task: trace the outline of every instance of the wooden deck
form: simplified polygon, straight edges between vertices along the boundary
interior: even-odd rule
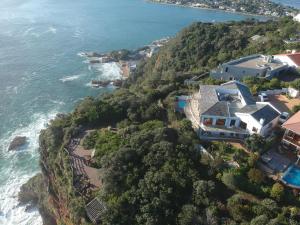
[[[74,175],[77,182],[82,178],[87,181],[88,181],[90,189],[91,188],[96,189],[101,187],[102,186],[101,177],[101,171],[98,169],[94,168],[90,166],[92,151],[92,150],[85,150],[81,144],[81,139],[90,132],[86,131],[81,137],[71,139],[70,143],[67,148],[68,153],[69,153]]]

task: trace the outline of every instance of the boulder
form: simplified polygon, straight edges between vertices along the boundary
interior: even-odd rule
[[[28,139],[24,136],[16,136],[12,141],[9,146],[8,150],[10,151],[15,150],[17,150],[26,143],[26,139]]]

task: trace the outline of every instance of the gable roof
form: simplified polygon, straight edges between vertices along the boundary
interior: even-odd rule
[[[300,134],[300,111],[299,111],[295,114],[282,125],[283,128],[290,130],[298,134]]]

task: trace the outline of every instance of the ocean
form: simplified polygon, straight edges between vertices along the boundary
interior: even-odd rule
[[[36,208],[26,212],[24,207],[18,206],[17,196],[20,186],[35,174],[39,172],[38,136],[41,129],[45,128],[48,121],[55,117],[57,113],[70,112],[79,101],[86,96],[94,96],[104,93],[113,91],[113,88],[94,89],[89,84],[92,79],[99,79],[119,77],[121,73],[115,64],[91,66],[86,63],[84,58],[80,57],[80,52],[93,51],[104,52],[123,48],[134,49],[161,38],[174,35],[184,27],[196,21],[219,21],[240,20],[251,17],[249,16],[218,11],[194,9],[167,5],[152,4],[142,0],[92,0],[86,1],[56,0],[0,0],[0,7],[0,169],[0,224],[7,225],[37,225],[43,223]],[[18,152],[8,152],[7,149],[11,140],[18,135],[28,137],[28,143]]]

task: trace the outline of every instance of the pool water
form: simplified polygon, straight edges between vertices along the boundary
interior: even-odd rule
[[[179,100],[178,102],[178,106],[180,109],[184,109],[185,108],[187,103],[186,100]]]
[[[293,165],[288,168],[288,169],[284,174],[282,178],[283,181],[288,185],[292,186],[296,188],[300,188],[300,167]]]

